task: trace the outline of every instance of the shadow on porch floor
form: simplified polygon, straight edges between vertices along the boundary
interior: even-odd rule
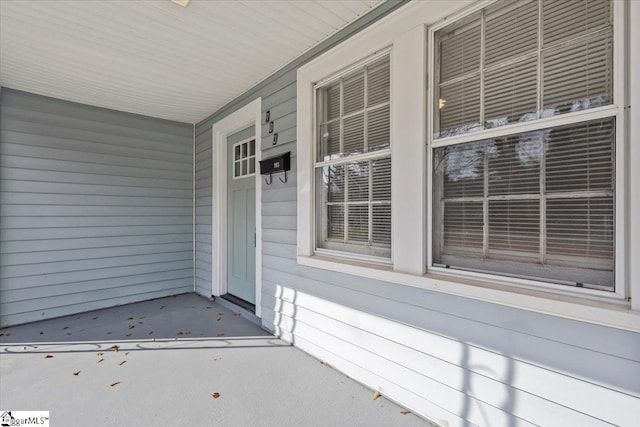
[[[236,313],[193,294],[186,294],[7,328],[0,331],[0,410],[50,410],[51,425],[84,426],[88,425],[135,426],[175,425],[188,426],[396,426],[429,424],[382,397],[374,401],[372,391],[275,337]]]

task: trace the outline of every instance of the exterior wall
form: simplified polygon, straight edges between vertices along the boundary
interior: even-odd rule
[[[266,80],[260,83],[207,118],[196,125],[195,182],[195,241],[195,272],[196,292],[209,298],[212,294],[211,270],[212,232],[212,133],[212,125],[226,116],[259,97],[263,98],[262,108],[265,111],[285,100],[289,100],[295,112],[296,72],[298,67],[375,21],[408,2],[408,0],[387,0],[386,2],[296,59]],[[293,142],[295,138],[295,113],[289,119],[293,125],[286,133],[280,132],[278,146],[282,147],[285,142]],[[277,92],[281,92],[278,96],[271,99],[271,103],[266,103],[264,98]],[[264,138],[263,143],[271,147],[271,138]],[[295,245],[295,217],[294,220],[294,230],[290,233]],[[292,167],[295,167],[295,153],[292,151]],[[295,181],[288,181],[293,187],[291,191],[295,194]],[[270,155],[279,151],[267,151],[262,155]],[[295,195],[291,200],[295,211]],[[287,92],[280,90],[288,86]]]
[[[287,151],[292,153],[292,169],[287,183],[262,184],[263,267],[262,320],[264,326],[304,350],[419,414],[446,425],[557,425],[570,426],[607,425],[634,425],[640,417],[640,334],[417,288],[302,266],[296,262],[296,75],[295,68],[361,27],[350,27],[328,42],[236,100],[197,126],[196,192],[198,244],[196,248],[198,291],[208,296],[210,292],[211,249],[210,242],[211,201],[211,125],[253,99],[261,96],[263,113],[270,109],[279,143],[274,147],[266,125],[262,127],[263,157]]]
[[[0,174],[0,325],[17,324],[185,292],[193,291],[192,199],[193,126],[82,105],[3,88],[1,93],[0,140],[1,169]]]

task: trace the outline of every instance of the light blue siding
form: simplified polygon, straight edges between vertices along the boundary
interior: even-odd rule
[[[0,325],[18,324],[193,290],[192,198],[193,126],[77,104],[3,88],[1,93],[0,138]]]
[[[266,125],[262,126],[262,156],[266,157],[288,151],[292,152],[292,170],[287,183],[262,184],[263,267],[262,324],[311,354],[424,416],[456,425],[549,425],[553,426],[636,425],[640,415],[640,335],[634,333],[396,284],[377,281],[303,266],[296,264],[296,132],[295,125],[296,68],[361,27],[348,27],[329,41],[248,92],[196,126],[199,147],[196,152],[196,201],[201,213],[196,219],[198,245],[196,251],[198,271],[206,273],[205,277],[197,276],[199,293],[210,295],[211,255],[210,243],[211,209],[211,125],[256,97],[262,97],[263,113],[270,109],[279,143],[274,147]]]

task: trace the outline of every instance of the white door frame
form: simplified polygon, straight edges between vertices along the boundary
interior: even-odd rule
[[[217,122],[213,124],[212,131],[213,136],[212,147],[213,184],[212,213],[212,295],[219,296],[227,293],[227,136],[254,124],[255,128],[256,154],[256,172],[255,176],[256,186],[256,270],[255,274],[256,286],[255,313],[257,317],[261,317],[262,261],[261,191],[261,176],[259,172],[259,160],[261,160],[261,97],[251,102]]]

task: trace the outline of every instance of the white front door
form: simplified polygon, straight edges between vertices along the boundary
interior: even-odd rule
[[[255,305],[256,299],[255,273],[256,269],[256,196],[255,175],[257,166],[256,161],[256,147],[254,125],[227,137],[228,146],[227,153],[227,286],[227,293]]]

